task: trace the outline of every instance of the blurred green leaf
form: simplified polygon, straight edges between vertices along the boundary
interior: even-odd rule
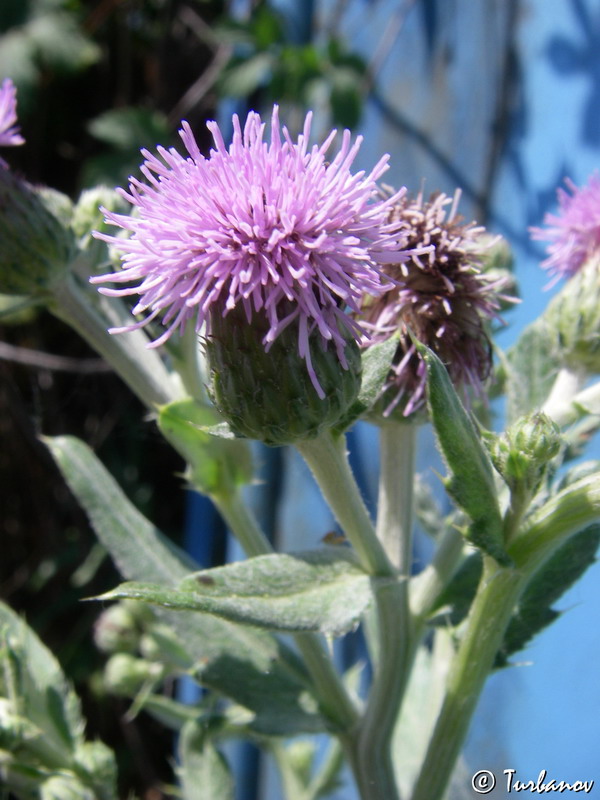
[[[74,17],[68,13],[56,12],[33,17],[27,26],[27,33],[37,51],[37,59],[44,68],[59,72],[70,73],[79,71],[92,65],[100,58],[101,50],[93,41],[83,34]]]
[[[507,424],[509,425],[520,417],[533,412],[542,407],[551,389],[560,366],[552,347],[552,337],[548,335],[545,320],[541,318],[526,328],[517,342],[507,353],[504,367],[505,375],[505,388],[507,399]]]
[[[180,778],[183,800],[234,800],[234,782],[228,765],[224,757],[211,742],[206,728],[193,720],[184,725],[180,735],[179,744],[179,753],[180,765],[177,771]]]
[[[233,58],[224,69],[219,81],[219,88],[221,93],[232,97],[246,97],[265,85],[268,81],[275,62],[272,53],[260,52],[247,58],[239,57]]]
[[[166,144],[172,135],[165,115],[159,112],[139,107],[127,107],[107,111],[88,122],[87,127],[89,133],[97,139],[119,150],[125,151],[138,150],[142,147],[151,147],[157,144]]]

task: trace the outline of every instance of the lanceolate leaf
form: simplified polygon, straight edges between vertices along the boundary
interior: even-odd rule
[[[337,430],[344,431],[349,427],[360,417],[372,408],[380,396],[390,371],[393,359],[398,347],[399,337],[395,335],[384,342],[372,346],[364,350],[361,355],[362,367],[361,389],[357,398],[341,421],[336,426]]]
[[[357,564],[351,552],[344,548],[326,548],[321,550],[289,555],[279,554],[267,555],[242,562],[200,572],[187,578],[175,589],[144,583],[127,583],[102,596],[103,600],[128,597],[179,610],[193,610],[217,615],[233,621],[274,630],[293,632],[318,631],[339,636],[356,625],[371,600],[370,578]]]
[[[441,450],[450,473],[444,482],[447,490],[459,507],[463,509],[472,521],[466,535],[471,542],[503,564],[511,564],[504,548],[502,522],[495,485],[493,467],[474,424],[461,402],[440,359],[428,348],[419,343],[414,342],[425,361],[428,374],[428,407]]]
[[[256,714],[253,729],[268,734],[290,734],[295,731],[312,732],[323,729],[323,721],[317,712],[316,703],[307,689],[307,678],[302,664],[293,652],[269,633],[234,624],[216,617],[185,612],[172,613],[162,610],[158,613],[177,635],[180,642],[197,665],[196,674],[203,685],[230,697]],[[163,536],[129,501],[93,452],[82,442],[70,436],[45,440],[72,491],[87,513],[98,537],[110,552],[123,576],[128,580],[149,581],[166,586],[174,586],[198,566]]]
[[[497,657],[496,666],[507,665],[509,656],[525,647],[530,639],[558,617],[560,613],[551,607],[583,574],[596,561],[596,555],[600,542],[600,524],[593,524],[574,536],[555,553],[543,566],[534,577],[524,593],[506,632],[503,645]]]

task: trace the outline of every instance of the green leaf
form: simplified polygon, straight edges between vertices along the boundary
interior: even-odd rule
[[[139,162],[139,148],[150,143],[158,142],[165,144],[170,138],[170,130],[166,117],[159,112],[137,107],[125,107],[104,112],[87,123],[88,132],[98,140],[121,151],[134,151],[138,156]]]
[[[457,504],[473,520],[466,533],[467,539],[474,545],[495,558],[501,564],[510,566],[511,562],[504,548],[502,519],[498,502],[493,466],[474,423],[464,408],[441,361],[429,348],[416,341],[415,345],[425,361],[428,374],[428,408],[441,450],[450,473],[444,482],[447,491]]]
[[[549,394],[560,366],[552,347],[552,338],[549,334],[543,318],[528,326],[517,342],[506,354],[505,371],[506,375],[507,421],[508,425],[525,415],[534,412],[542,407]]]
[[[596,561],[596,555],[600,542],[600,524],[593,524],[571,538],[538,570],[524,592],[506,631],[503,644],[497,657],[496,667],[507,666],[509,656],[522,649],[535,635],[552,622],[561,614],[551,607],[583,574]]]
[[[45,739],[52,743],[51,748],[55,756],[59,757],[65,766],[69,764],[75,748],[83,743],[83,732],[85,724],[78,699],[53,654],[41,641],[30,627],[6,605],[0,601],[0,687],[1,693],[18,706],[14,710],[42,731]],[[14,691],[18,696],[12,697]]]
[[[111,554],[119,571],[125,576],[137,576],[159,583],[174,585],[197,566],[188,556],[169,540],[132,505],[113,478],[86,444],[74,437],[63,436],[43,439],[62,472],[71,490],[85,510],[98,537]]]
[[[71,15],[59,11],[55,13],[48,13],[33,17],[26,27],[28,37],[34,44],[38,63],[51,70],[66,73],[76,72],[85,69],[98,61],[101,55],[101,50],[98,45],[84,35],[74,19]]]
[[[234,800],[234,782],[228,765],[223,756],[211,742],[207,734],[206,728],[193,721],[185,724],[181,732],[179,742],[179,751],[180,765],[177,771],[180,779],[183,800]]]
[[[390,371],[394,356],[398,347],[399,335],[393,335],[386,341],[373,345],[361,353],[362,369],[361,387],[357,398],[336,427],[339,432],[343,432],[374,406],[380,396]]]
[[[190,466],[189,479],[196,489],[208,495],[231,493],[239,486],[250,481],[253,475],[251,452],[247,442],[235,438],[231,439],[213,435],[207,432],[213,426],[217,426],[222,420],[217,411],[211,407],[201,405],[190,399],[169,404],[159,409],[158,426],[165,437],[184,457]]]
[[[253,730],[267,734],[282,735],[323,730],[324,723],[317,711],[316,702],[308,690],[308,678],[298,657],[291,650],[269,633],[240,626],[215,617],[184,612],[170,613],[162,610],[159,615],[171,628],[197,667],[196,676],[202,684],[231,698],[254,713]],[[87,513],[96,533],[111,554],[125,579],[150,581],[173,586],[197,567],[132,506],[112,477],[90,449],[82,442],[72,437],[56,437],[45,441],[73,492]]]
[[[233,58],[224,70],[220,82],[220,90],[223,95],[234,97],[245,97],[260,88],[267,82],[274,64],[273,55],[269,52],[260,52],[248,58]]]
[[[465,559],[447,586],[439,596],[432,610],[433,618],[429,620],[430,624],[444,626],[457,626],[467,615],[477,590],[482,574],[483,564],[480,552],[474,552]]]
[[[199,572],[183,580],[176,590],[146,583],[126,583],[103,595],[98,599],[109,600],[128,597],[173,609],[198,611],[221,616],[231,621],[278,631],[296,632],[317,631],[338,636],[355,627],[371,600],[370,577],[358,565],[350,550],[343,548],[325,548],[292,555],[275,554],[258,557],[242,562]]]

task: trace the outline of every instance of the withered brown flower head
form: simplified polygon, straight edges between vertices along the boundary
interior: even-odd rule
[[[499,299],[508,299],[499,293],[506,284],[505,279],[486,276],[482,269],[482,258],[494,240],[488,237],[484,245],[485,228],[474,223],[466,223],[456,212],[461,193],[457,190],[453,197],[437,192],[425,201],[421,192],[415,199],[403,197],[390,210],[389,221],[398,225],[398,234],[404,248],[415,251],[402,263],[385,265],[384,270],[396,283],[394,288],[378,298],[364,298],[363,313],[371,337],[364,346],[382,342],[398,331],[401,340],[383,394],[384,416],[388,416],[398,407],[405,418],[423,406],[425,398],[426,368],[408,334],[408,330],[437,354],[445,365],[454,384],[460,391],[470,386],[476,394],[481,394],[482,384],[490,374],[492,361],[491,345],[485,325],[491,318],[498,318]],[[421,252],[429,246],[429,252]]]

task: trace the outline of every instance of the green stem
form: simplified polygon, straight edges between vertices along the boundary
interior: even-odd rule
[[[345,437],[335,438],[328,432],[314,439],[298,442],[296,447],[310,468],[323,494],[345,534],[354,548],[363,567],[374,576],[395,576],[396,572],[378,538],[348,463],[345,447]]]
[[[377,525],[376,533],[384,547],[391,562],[395,565],[402,576],[409,577],[412,570],[412,562],[413,502],[417,427],[409,423],[388,423],[381,428],[380,443],[380,471]]]
[[[412,561],[413,497],[417,427],[413,425],[392,423],[382,427],[380,441],[380,476],[376,533],[388,556],[400,571],[401,581],[374,587],[378,621],[378,655],[374,679],[361,725],[354,767],[358,785],[363,797],[390,800],[399,797],[391,754],[391,743],[419,638],[410,613],[408,587]]]
[[[574,411],[573,402],[576,395],[585,383],[586,375],[579,370],[572,370],[566,367],[562,367],[558,373],[549,395],[542,408],[542,412],[546,414],[560,424],[565,424],[561,420],[569,418]]]
[[[492,558],[485,557],[484,574],[469,614],[466,630],[451,668],[446,689],[446,694],[411,800],[440,800],[443,796],[464,741],[473,714],[486,679],[491,670],[512,613],[527,580],[527,576],[520,571],[500,568]]]
[[[152,409],[157,405],[163,405],[177,398],[171,383],[171,377],[157,352],[148,348],[149,339],[142,331],[136,330],[120,335],[110,335],[107,329],[117,324],[124,324],[113,303],[114,312],[110,316],[104,316],[86,295],[85,291],[77,285],[75,276],[69,275],[53,288],[53,300],[50,306],[50,310],[78,332],[110,365],[146,406]]]
[[[358,718],[357,711],[333,664],[322,635],[310,633],[299,633],[293,637],[303,658],[312,680],[320,706],[343,738],[348,736],[350,730],[355,727]],[[250,510],[243,502],[239,492],[232,495],[214,496],[213,499],[221,514],[249,557],[253,557],[273,553],[273,549]]]

